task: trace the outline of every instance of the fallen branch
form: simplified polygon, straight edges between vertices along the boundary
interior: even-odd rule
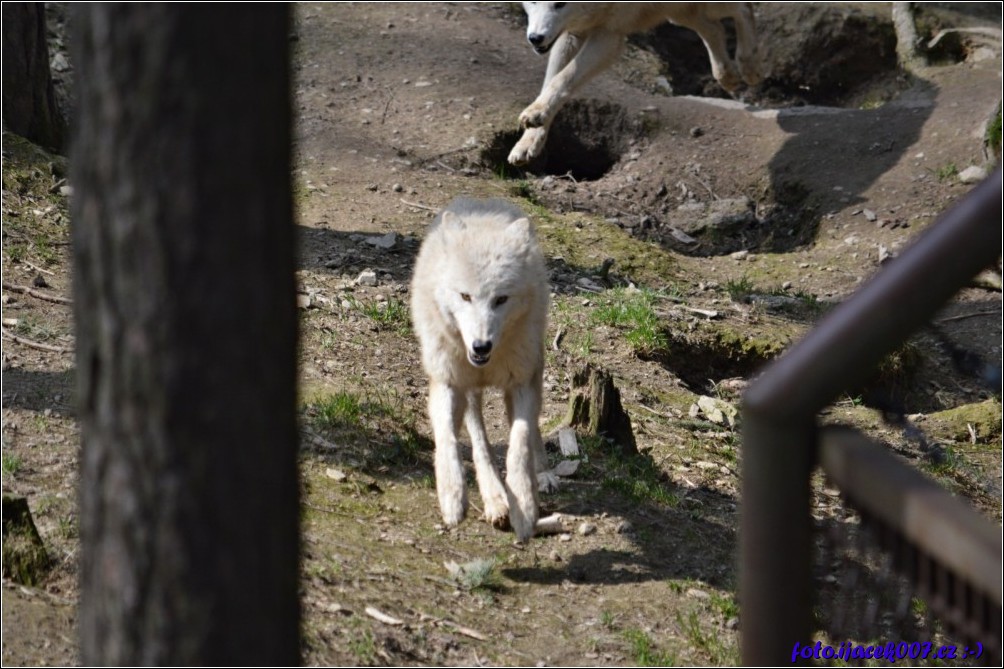
[[[15,335],[4,329],[0,328],[0,333],[4,337],[16,343],[40,350],[59,353],[68,353],[74,350],[69,348],[53,346],[37,342]]]
[[[435,624],[448,627],[463,635],[482,641],[487,641],[487,636],[471,628],[460,625],[449,620],[441,619]]]
[[[938,320],[937,323],[941,324],[949,322],[962,320],[970,318],[986,316],[999,316],[1001,312],[999,311],[980,311],[982,312],[977,312],[950,317]]]
[[[42,292],[29,287],[15,285],[5,282],[2,285],[4,290],[8,290],[15,293],[24,294],[43,300],[61,304],[72,305],[72,300],[58,296]]]
[[[1002,32],[997,29],[981,27],[974,27],[970,28],[957,28],[940,30],[927,44],[927,48],[930,49],[937,45],[940,40],[949,33],[966,33],[980,35],[990,37],[1000,41],[1002,38]]]
[[[425,210],[434,212],[439,211],[435,208],[431,207],[417,203],[413,203],[402,198],[399,200],[406,205],[417,208]]]
[[[404,621],[385,614],[373,607],[368,606],[364,610],[367,615],[383,623],[394,626],[399,626],[404,624]]]

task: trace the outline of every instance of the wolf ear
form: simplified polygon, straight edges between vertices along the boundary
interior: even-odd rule
[[[445,231],[462,231],[466,229],[466,225],[461,217],[452,212],[447,210],[442,212],[441,219],[441,225]]]
[[[529,219],[524,217],[514,221],[507,226],[505,233],[508,238],[520,244],[525,244],[535,241],[535,231]]]

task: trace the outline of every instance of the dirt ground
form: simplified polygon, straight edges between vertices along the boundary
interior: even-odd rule
[[[527,173],[503,164],[518,135],[515,118],[539,90],[545,64],[526,44],[519,5],[498,3],[298,4],[290,40],[295,56],[296,167],[293,175],[300,249],[304,661],[309,664],[579,665],[736,664],[741,623],[736,560],[741,450],[739,427],[694,409],[702,395],[736,406],[744,384],[832,305],[844,299],[971,188],[964,171],[996,161],[985,140],[989,122],[1001,112],[1001,38],[955,31],[942,39],[933,64],[909,75],[897,70],[888,5],[766,3],[756,8],[768,80],[741,100],[727,99],[710,78],[708,61],[696,36],[670,26],[633,39],[627,54],[561,113],[545,157]],[[409,274],[425,228],[436,210],[458,195],[505,197],[525,208],[537,224],[551,271],[553,294],[542,422],[549,433],[564,416],[570,375],[588,361],[612,373],[634,428],[640,454],[623,456],[602,439],[582,437],[578,469],[556,494],[543,496],[544,511],[564,514],[569,532],[534,538],[526,547],[480,520],[473,480],[471,516],[454,531],[442,528],[435,497],[423,376],[407,312]],[[76,664],[77,449],[70,308],[17,290],[70,298],[66,162],[3,133],[3,322],[6,335],[3,344],[3,491],[26,497],[52,561],[51,569],[37,588],[3,581],[3,663],[23,665]],[[968,500],[998,526],[1001,522],[1001,292],[970,286],[864,388],[853,389],[827,412],[826,420],[852,422]],[[1000,4],[936,3],[922,11],[920,30],[1001,27]],[[935,461],[875,407],[903,412],[950,458]],[[820,480],[815,520],[843,522],[852,517]],[[504,429],[499,397],[490,396],[487,426],[502,459]],[[969,351],[998,371],[993,381],[953,361],[952,350]],[[56,78],[65,83],[73,74],[53,25]],[[32,349],[25,339],[60,350]]]

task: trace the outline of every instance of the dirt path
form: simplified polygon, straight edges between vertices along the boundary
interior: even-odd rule
[[[659,77],[679,91],[716,93],[706,78],[690,74],[708,64],[692,37],[672,32],[638,40],[614,69],[598,77],[562,115],[542,174],[520,174],[498,161],[516,139],[515,119],[539,88],[545,62],[527,47],[516,6],[489,4],[298,4],[292,42],[296,57],[296,198],[301,249],[304,532],[304,656],[308,664],[728,664],[737,663],[736,536],[741,448],[738,430],[690,409],[702,394],[736,404],[745,380],[880,267],[880,255],[894,255],[968,188],[957,173],[984,164],[984,127],[1000,103],[1001,44],[965,41],[940,64],[907,78],[888,65],[889,22],[849,5],[763,5],[757,15],[773,76],[749,101],[665,96]],[[554,286],[546,373],[544,422],[552,428],[564,414],[570,374],[587,361],[612,371],[634,425],[641,456],[620,458],[601,440],[584,440],[579,470],[543,506],[569,517],[567,534],[536,538],[525,548],[473,517],[451,532],[441,528],[432,480],[425,386],[405,305],[413,260],[432,212],[458,195],[507,197],[528,210],[540,229]],[[57,566],[40,591],[3,583],[4,663],[76,662],[72,603],[76,596],[76,428],[72,407],[72,355],[37,351],[4,341],[4,491],[26,495]],[[917,339],[877,383],[833,408],[829,416],[861,425],[1001,522],[1000,395],[953,366],[945,349],[928,335]],[[69,295],[65,198],[58,195],[59,162],[15,149],[4,134],[4,281],[28,286],[40,271],[54,293]],[[1001,364],[1001,293],[969,288],[945,314],[942,329],[952,342]],[[69,309],[4,290],[4,313],[25,336],[57,345],[70,344]],[[956,457],[955,467],[937,469],[867,405],[872,397],[893,398]],[[986,23],[986,18],[931,10],[928,20],[941,27]],[[836,499],[821,493],[814,514],[826,520],[848,516]],[[500,443],[503,421],[498,398],[491,398],[488,434]],[[456,579],[443,563],[477,563],[485,574]],[[961,419],[936,412],[966,405],[984,411]],[[681,44],[666,66],[652,44]],[[608,275],[597,272],[607,258],[615,260]],[[851,57],[865,51],[870,70]],[[375,286],[357,281],[371,269]],[[398,620],[382,623],[369,608]],[[626,303],[637,315],[615,316]],[[977,424],[975,444],[964,425]]]

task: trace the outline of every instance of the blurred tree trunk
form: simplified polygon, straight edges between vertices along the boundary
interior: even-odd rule
[[[78,395],[81,426],[81,646],[84,665],[293,665],[299,661],[297,432],[295,410],[296,322],[290,162],[291,127],[287,5],[87,4],[73,18],[79,109],[71,160]]]
[[[926,65],[926,57],[921,48],[920,40],[916,31],[914,3],[906,2],[892,2],[892,18],[897,40],[897,55],[900,66],[905,70],[912,71],[919,67]]]
[[[63,151],[66,134],[65,122],[57,108],[49,64],[44,3],[3,2],[2,6],[3,64],[2,89],[2,116],[7,129],[49,149],[59,152]]]

